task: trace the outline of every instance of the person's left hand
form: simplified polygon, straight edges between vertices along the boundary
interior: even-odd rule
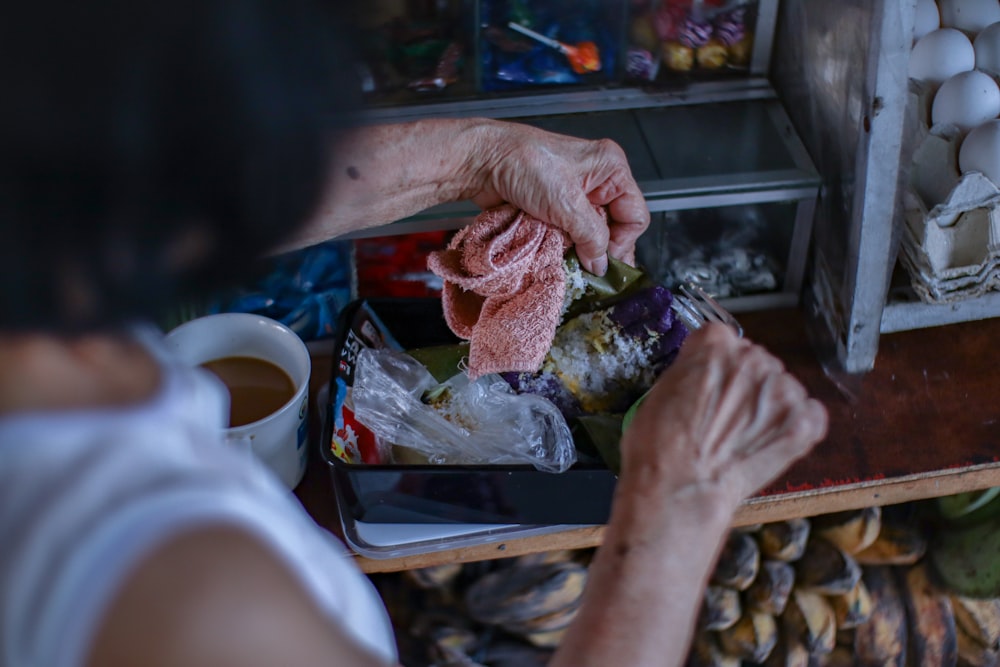
[[[507,202],[538,218],[566,231],[574,243],[583,268],[598,275],[605,274],[608,254],[634,265],[635,240],[646,230],[650,221],[650,214],[642,193],[633,177],[623,150],[612,140],[586,140],[553,133],[519,123],[497,122],[488,136],[480,179],[481,188],[467,194],[476,204],[485,209]],[[605,206],[608,213],[607,222],[594,210],[594,206]]]

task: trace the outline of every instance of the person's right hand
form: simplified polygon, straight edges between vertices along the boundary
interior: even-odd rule
[[[768,351],[738,336],[726,325],[710,324],[690,334],[674,363],[662,373],[636,414],[622,442],[622,479],[641,480],[668,494],[696,491],[717,495],[735,507],[743,499],[762,488],[825,436],[829,419],[824,405],[808,397],[805,389]]]
[[[494,121],[483,125],[478,150],[471,151],[480,162],[475,186],[465,194],[484,210],[506,202],[565,231],[572,239],[583,269],[602,276],[608,267],[607,255],[634,265],[635,242],[650,225],[650,213],[643,194],[635,180],[623,149],[611,139],[588,140],[546,131],[519,123]],[[594,207],[606,207],[606,218],[596,212]]]

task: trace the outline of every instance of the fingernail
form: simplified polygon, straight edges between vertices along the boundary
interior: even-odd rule
[[[606,256],[601,256],[592,262],[592,271],[595,275],[602,276],[607,272],[608,266],[608,261]]]

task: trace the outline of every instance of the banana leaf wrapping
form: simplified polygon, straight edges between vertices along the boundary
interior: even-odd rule
[[[689,331],[672,310],[673,295],[667,288],[652,283],[643,271],[613,259],[605,276],[596,276],[580,270],[578,261],[571,254],[566,261],[569,288],[566,312],[541,369],[533,373],[507,373],[501,374],[517,392],[538,394],[552,400],[569,421],[585,415],[622,414],[652,385],[659,373],[673,361]]]

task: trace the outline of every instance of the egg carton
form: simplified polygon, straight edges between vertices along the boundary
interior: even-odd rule
[[[903,193],[903,220],[899,258],[910,277],[912,287],[921,300],[928,303],[948,303],[977,297],[1000,287],[1000,188],[979,172],[959,173],[958,154],[963,134],[953,125],[928,126],[927,88],[911,83],[910,96],[908,141],[903,154],[907,157],[907,185]]]
[[[920,198],[910,193],[904,215],[905,224],[901,238],[900,260],[909,273],[913,287],[922,300],[931,303],[945,303],[977,297],[1000,286],[1000,190],[977,171],[963,174],[945,201],[927,211]]]

